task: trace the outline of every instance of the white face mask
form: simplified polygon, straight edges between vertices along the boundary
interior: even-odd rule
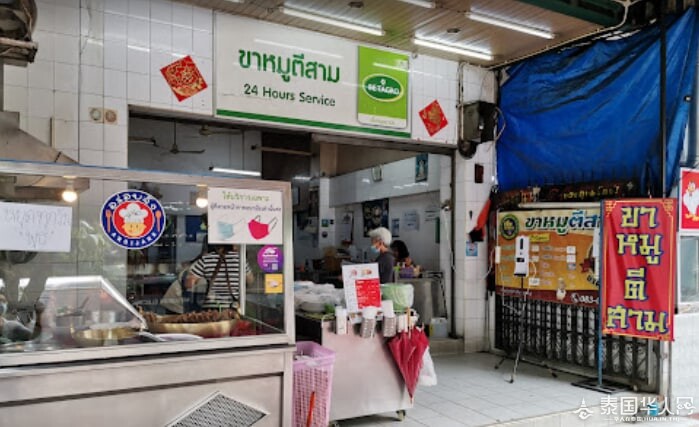
[[[7,311],[8,307],[8,305],[5,301],[4,303],[0,303],[0,316],[4,315]]]

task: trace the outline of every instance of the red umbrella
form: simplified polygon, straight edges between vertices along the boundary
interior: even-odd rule
[[[389,341],[388,345],[400,371],[403,377],[411,399],[417,386],[419,374],[423,363],[423,355],[429,345],[429,341],[423,330],[419,328],[416,328],[408,332],[402,332]]]

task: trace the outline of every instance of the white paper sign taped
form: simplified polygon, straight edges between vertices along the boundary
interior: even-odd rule
[[[0,202],[0,250],[11,250],[41,252],[70,252],[71,244],[72,207],[33,204],[13,203]]]

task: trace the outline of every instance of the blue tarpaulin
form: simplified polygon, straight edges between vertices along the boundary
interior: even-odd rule
[[[501,89],[502,121],[506,126],[497,144],[499,189],[508,190],[540,185],[611,180],[640,179],[643,185],[658,183],[661,169],[660,142],[660,30],[655,26],[624,38],[598,41],[588,45],[545,54],[513,66],[507,72],[509,77]],[[675,182],[690,105],[685,97],[692,94],[697,58],[697,43],[699,28],[696,10],[690,9],[666,28],[667,46],[667,123],[667,159],[666,190]]]

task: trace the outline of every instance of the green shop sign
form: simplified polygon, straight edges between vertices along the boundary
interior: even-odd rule
[[[404,95],[408,89],[409,68],[408,55],[361,46],[359,46],[358,56],[359,66],[358,71],[357,118],[360,123],[385,127],[402,128],[407,127],[408,103],[408,97]]]

